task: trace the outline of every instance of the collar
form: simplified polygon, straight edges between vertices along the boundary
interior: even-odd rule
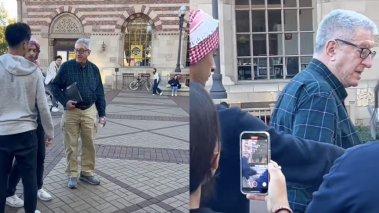
[[[85,68],[81,67],[83,66],[77,62],[76,63],[78,67],[78,68],[82,69],[86,69],[88,66],[88,59],[86,62]]]
[[[325,64],[318,60],[313,58],[308,67],[306,67],[320,74],[324,80],[328,83],[337,94],[341,101],[344,101],[348,95],[346,90],[343,86],[342,84],[332,72],[327,68]]]

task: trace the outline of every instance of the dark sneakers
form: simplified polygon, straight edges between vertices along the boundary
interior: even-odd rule
[[[97,178],[93,176],[85,176],[81,173],[80,172],[79,179],[81,181],[83,181],[88,183],[92,185],[98,185],[100,184],[100,180]]]
[[[68,188],[73,189],[77,188],[77,184],[78,182],[76,177],[72,177],[68,179]]]

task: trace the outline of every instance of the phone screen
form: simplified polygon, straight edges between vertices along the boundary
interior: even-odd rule
[[[256,194],[267,194],[268,190],[269,175],[268,174],[268,163],[270,159],[270,153],[269,149],[270,145],[270,138],[268,132],[243,132],[241,135],[241,151],[240,149],[241,157],[241,192],[245,194],[251,193]]]

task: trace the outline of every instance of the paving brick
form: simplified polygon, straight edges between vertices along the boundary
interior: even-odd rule
[[[53,113],[55,125],[55,139],[53,144],[46,149],[44,186],[53,196],[53,200],[49,202],[38,203],[38,207],[43,213],[52,212],[79,212],[83,213],[132,212],[188,212],[189,204],[188,200],[189,164],[189,136],[188,131],[189,121],[188,109],[175,100],[168,97],[153,97],[149,94],[137,93],[126,93],[112,90],[106,94],[109,118],[108,128],[100,128],[95,145],[97,160],[95,175],[100,178],[102,184],[95,186],[78,181],[78,189],[72,190],[67,188],[67,177],[65,173],[66,161],[60,125],[60,117],[62,113]],[[23,209],[6,208],[5,213],[19,212]],[[20,182],[17,191],[22,198],[22,185]],[[81,143],[79,139],[79,156],[81,152]]]

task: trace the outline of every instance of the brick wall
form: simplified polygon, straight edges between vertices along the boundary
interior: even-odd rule
[[[187,6],[187,10],[189,10],[189,0],[128,0],[127,2],[119,0],[81,0],[77,1],[37,0],[31,0],[23,2],[23,22],[24,22],[31,26],[34,33],[41,32],[42,26],[50,26],[53,19],[62,13],[71,13],[76,15],[81,20],[83,27],[88,26],[95,26],[92,32],[120,33],[123,28],[122,27],[128,20],[128,18],[134,14],[141,13],[149,16],[152,21],[155,31],[174,32],[179,32],[179,24],[178,11],[181,6]],[[184,27],[187,27],[188,19],[188,14],[185,22]],[[85,33],[92,33],[88,31]]]

